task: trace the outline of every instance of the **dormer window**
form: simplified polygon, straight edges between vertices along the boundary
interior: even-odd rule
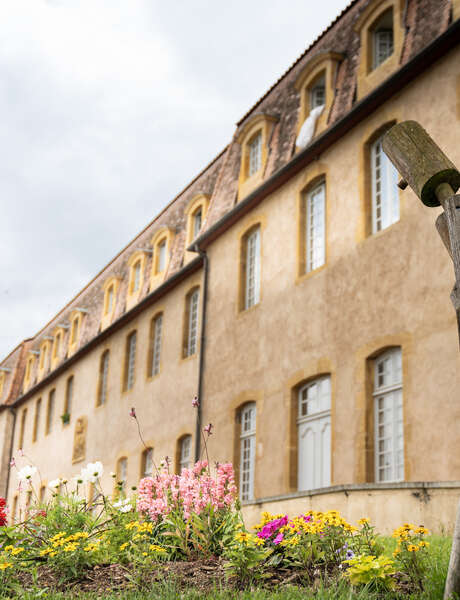
[[[128,262],[129,269],[129,280],[127,297],[126,302],[126,309],[128,310],[134,306],[139,300],[143,287],[145,263],[146,261],[146,251],[142,250],[137,250],[130,258]]]
[[[195,239],[198,235],[201,229],[202,225],[202,207],[200,206],[195,212],[192,216],[193,220],[193,239]]]
[[[108,287],[106,294],[105,310],[105,314],[108,314],[112,312],[114,303],[114,286],[113,284]]]
[[[201,193],[192,198],[185,211],[186,219],[186,241],[185,245],[187,249],[199,235],[203,225],[207,212],[209,200],[209,196],[205,194]],[[196,257],[196,253],[185,250],[184,262],[187,262]]]
[[[75,345],[77,343],[79,334],[80,316],[81,315],[77,315],[73,320],[71,326],[70,343],[71,345]]]
[[[309,92],[309,96],[310,110],[325,105],[326,101],[326,96],[325,77],[324,72],[317,81],[310,87]]]
[[[163,282],[166,273],[168,269],[171,251],[173,236],[172,231],[166,227],[162,227],[155,235],[152,239],[153,252],[150,282],[150,288],[151,290]]]
[[[54,339],[53,352],[53,361],[58,359],[59,358],[61,342],[62,335],[61,332],[58,332],[55,337]]]
[[[262,165],[262,134],[260,130],[248,144],[249,150],[249,160],[248,177],[250,177],[258,171],[259,171]]]
[[[132,268],[131,287],[131,293],[135,293],[140,290],[139,289],[140,281],[141,267],[141,263],[139,259],[134,265]]]
[[[157,273],[161,273],[165,271],[166,265],[166,239],[164,239],[158,244],[157,265]]]
[[[104,295],[102,311],[101,325],[101,329],[105,329],[109,325],[110,325],[113,319],[116,307],[117,294],[119,283],[120,281],[118,277],[111,277],[105,282],[104,287]]]
[[[382,15],[372,29],[373,62],[372,60],[373,69],[377,68],[382,63],[393,54],[394,47],[393,34],[393,11],[390,9]]]
[[[68,354],[69,356],[75,353],[77,349],[79,341],[82,321],[84,317],[84,312],[78,309],[71,313],[70,320],[70,328]]]

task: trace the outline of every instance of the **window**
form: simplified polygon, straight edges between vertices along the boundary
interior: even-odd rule
[[[249,148],[249,158],[248,175],[249,177],[256,173],[261,168],[262,164],[262,133],[259,131],[248,144]]]
[[[243,300],[243,309],[245,310],[259,303],[260,297],[260,226],[257,226],[244,236],[243,241],[243,262],[242,260],[243,269],[242,280],[244,289]]]
[[[113,284],[108,287],[108,288],[106,292],[105,313],[106,314],[108,314],[112,312],[114,304],[114,296],[115,292],[114,290],[114,286]]]
[[[317,107],[326,105],[326,95],[325,76],[324,72],[313,84],[309,89],[309,101],[310,111]]]
[[[197,350],[198,328],[198,318],[199,296],[199,288],[195,288],[186,296],[186,308],[184,329],[185,337],[184,335],[183,358],[194,355]]]
[[[70,344],[72,346],[73,346],[78,342],[80,323],[81,317],[80,315],[76,315],[73,319],[71,323]]]
[[[141,477],[152,477],[154,464],[153,463],[153,448],[148,448],[143,451],[142,455],[141,468]]]
[[[28,356],[26,364],[25,376],[24,381],[24,388],[28,387],[32,379],[32,373],[35,361],[35,356],[31,354],[31,355]]]
[[[46,422],[46,436],[50,433],[52,429],[54,413],[55,395],[55,388],[49,392],[47,409]]]
[[[254,497],[254,478],[255,462],[256,440],[256,405],[254,401],[245,405],[241,410],[240,416],[241,420],[240,447],[240,495],[242,501],[252,500]]]
[[[39,429],[40,420],[41,408],[42,399],[38,398],[36,402],[35,409],[34,421],[33,432],[33,436],[32,441],[34,442],[38,439]]]
[[[126,492],[127,470],[127,458],[122,456],[117,462],[116,474],[117,476],[117,483],[120,484],[120,491]]]
[[[24,438],[26,422],[27,412],[27,408],[26,408],[22,410],[21,421],[20,432],[18,442],[18,449],[22,449],[24,444]]]
[[[172,231],[163,226],[155,235],[154,235],[151,242],[153,246],[153,251],[151,275],[151,287],[156,287],[164,277],[168,267],[169,256],[173,237]],[[158,276],[158,280],[154,279]]]
[[[159,243],[158,248],[157,268],[157,272],[160,273],[164,271],[166,267],[166,239],[165,239]]]
[[[62,335],[59,331],[55,336],[54,340],[53,349],[53,361],[56,361],[59,357],[60,353],[61,339]]]
[[[395,481],[404,480],[404,452],[403,429],[402,386],[402,361],[400,348],[395,348],[383,353],[374,360],[374,402],[375,434],[374,438],[375,446],[375,477],[377,482]]]
[[[310,272],[320,267],[325,263],[326,246],[326,226],[325,209],[325,183],[322,182],[306,193],[305,198],[306,205],[305,208],[306,228],[305,235],[305,250],[306,254],[305,258],[306,272]]]
[[[45,502],[46,490],[46,485],[41,485],[39,491],[39,501],[40,503],[44,503]]]
[[[189,469],[191,461],[191,447],[192,435],[187,435],[182,437],[179,443],[179,473],[181,473],[183,469]]]
[[[399,220],[399,197],[397,184],[398,182],[398,172],[386,155],[383,150],[382,143],[383,138],[382,136],[373,142],[370,149],[371,171],[372,201],[372,233],[375,233],[388,227],[392,224]]]
[[[107,399],[107,386],[108,380],[109,358],[110,354],[109,350],[105,350],[102,355],[100,360],[99,369],[98,392],[97,397],[97,401],[96,405],[99,406],[105,404]]]
[[[298,440],[298,490],[307,490],[330,486],[331,442],[331,417],[330,413],[331,401],[330,376],[323,376],[301,386],[298,390],[298,413],[297,418]]]
[[[372,40],[372,68],[375,69],[393,54],[394,49],[393,30],[393,12],[391,8],[385,12],[378,20],[372,28],[371,32]]]
[[[132,389],[134,384],[135,370],[136,345],[137,341],[137,332],[133,331],[127,338],[126,344],[125,363],[124,391],[128,391]]]
[[[47,365],[48,351],[49,343],[45,342],[42,346],[40,351],[40,355],[39,366],[40,371],[44,371],[45,370]]]
[[[5,372],[1,371],[0,372],[0,398],[2,397],[4,389],[5,378],[6,378]]]
[[[197,209],[193,215],[193,239],[194,239],[199,236],[198,235],[201,229],[202,225],[202,219],[203,215],[202,213],[202,209],[201,207]]]
[[[151,346],[150,351],[150,356],[148,372],[148,376],[152,377],[159,374],[160,370],[161,347],[163,314],[161,313],[152,319],[151,326],[150,342]]]
[[[63,418],[63,424],[65,425],[69,424],[72,407],[73,394],[74,388],[74,377],[70,376],[67,380],[65,397],[64,408],[64,415],[67,415],[67,417]]]

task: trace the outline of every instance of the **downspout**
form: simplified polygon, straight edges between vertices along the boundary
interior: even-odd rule
[[[13,417],[12,431],[10,445],[9,456],[7,470],[7,476],[5,492],[5,500],[8,496],[10,477],[11,473],[11,464],[13,452],[14,437],[15,433],[16,418],[17,414],[14,408],[10,408],[9,410]]]
[[[207,304],[208,286],[209,260],[206,252],[202,250],[196,244],[190,249],[198,253],[203,260],[203,291],[202,304],[201,327],[200,341],[199,360],[198,385],[197,394],[198,403],[196,417],[195,444],[195,462],[200,460],[201,450],[202,420],[203,394],[204,363],[206,335],[205,334],[206,326]]]

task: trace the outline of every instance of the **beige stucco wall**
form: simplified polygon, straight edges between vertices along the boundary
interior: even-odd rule
[[[460,479],[459,394],[460,385],[458,343],[455,316],[449,297],[454,278],[451,262],[433,225],[439,209],[426,209],[410,190],[400,193],[401,220],[378,234],[365,237],[363,212],[369,199],[363,183],[363,144],[381,125],[392,120],[418,119],[442,146],[453,161],[460,165],[459,122],[455,113],[459,50],[442,60],[318,158],[318,164],[311,165],[212,244],[209,250],[211,269],[208,321],[209,333],[206,360],[204,420],[216,423],[216,433],[210,444],[211,452],[219,461],[234,457],[235,411],[244,401],[257,400],[255,497],[270,496],[293,491],[289,478],[289,405],[293,386],[306,378],[330,371],[332,379],[332,484],[372,481],[373,474],[366,471],[365,446],[372,452],[372,444],[366,432],[365,410],[371,400],[365,377],[366,358],[385,346],[397,345],[402,347],[405,457],[405,478],[409,481],[436,481]],[[327,263],[325,268],[299,280],[296,261],[298,220],[297,207],[299,192],[320,172],[326,172],[327,202]],[[262,271],[261,302],[249,311],[238,313],[239,235],[256,221],[261,221]]]
[[[137,485],[140,477],[143,446],[139,438],[136,423],[129,415],[130,407],[135,406],[145,443],[154,448],[154,457],[157,463],[166,455],[172,458],[174,463],[177,439],[186,432],[195,437],[195,411],[190,404],[197,390],[198,364],[197,355],[183,360],[181,356],[185,296],[190,289],[201,282],[201,274],[197,273],[172,291],[167,298],[152,306],[95,350],[88,354],[54,382],[32,397],[19,409],[14,444],[14,453],[19,466],[32,462],[38,467],[43,481],[48,482],[58,477],[66,477],[70,480],[89,461],[101,460],[106,468],[101,482],[106,491],[110,491],[114,484],[109,471],[115,471],[117,458],[128,457],[128,486]],[[147,359],[151,320],[160,310],[164,310],[161,364],[161,373],[153,379],[147,380]],[[121,392],[126,336],[137,328],[137,344],[134,388],[129,392]],[[107,403],[96,408],[96,395],[100,356],[106,348],[110,348]],[[87,416],[86,455],[85,460],[72,465],[75,422],[81,416]],[[71,423],[67,426],[62,425],[60,416],[63,412],[66,379],[74,374],[74,393]],[[52,433],[44,435],[47,402],[49,391],[56,388],[56,402]],[[20,416],[23,407],[28,407],[28,413],[23,448],[26,458],[18,458],[18,447]],[[32,437],[35,402],[38,397],[42,398],[41,419],[37,442],[33,443]],[[12,470],[9,497],[10,505],[17,487],[16,470]],[[36,476],[33,483],[38,487],[40,478]]]
[[[402,347],[405,459],[406,481],[460,481],[458,420],[460,416],[458,344],[455,317],[449,298],[453,280],[452,264],[433,226],[439,210],[425,208],[409,189],[400,193],[401,220],[377,235],[365,236],[365,213],[369,198],[364,182],[363,144],[379,127],[392,120],[418,119],[441,145],[453,161],[460,165],[459,118],[456,112],[459,50],[450,53],[321,156],[209,246],[210,274],[202,422],[212,422],[216,428],[208,443],[212,462],[237,459],[236,409],[249,399],[257,402],[257,447],[255,477],[255,498],[274,496],[296,491],[293,481],[290,420],[292,388],[304,379],[329,372],[332,382],[332,484],[358,483],[373,480],[365,458],[373,450],[365,422],[370,400],[365,371],[366,358],[389,345]],[[166,454],[174,458],[177,439],[186,432],[194,435],[196,415],[190,403],[197,390],[198,358],[181,359],[185,294],[203,277],[199,272],[182,283],[58,377],[54,382],[26,401],[28,412],[23,451],[39,468],[44,481],[77,474],[88,461],[101,460],[105,466],[103,485],[109,491],[114,483],[109,475],[119,457],[128,457],[128,486],[138,483],[143,448],[134,422],[128,415],[131,405],[136,407],[145,441],[154,447],[157,461]],[[435,489],[430,504],[421,506],[410,490],[337,493],[302,499],[288,499],[243,509],[251,522],[261,509],[292,511],[338,508],[351,520],[367,515],[382,528],[397,526],[401,520],[419,521],[435,527],[438,512],[450,523],[458,497],[457,489]],[[298,261],[299,197],[306,184],[321,173],[327,176],[327,265],[310,276],[299,277]],[[238,312],[240,237],[249,226],[260,221],[262,228],[261,301],[253,310]],[[150,382],[146,378],[150,319],[160,310],[164,310],[161,374]],[[130,393],[120,392],[126,336],[137,327],[136,383]],[[103,407],[95,407],[100,355],[110,347],[108,402]],[[71,461],[75,422],[80,415],[88,418],[85,461],[75,464]],[[61,425],[66,379],[73,374],[75,379],[71,425]],[[57,388],[53,432],[44,436],[47,397],[51,388]],[[42,413],[38,441],[31,443],[36,398],[42,397]],[[11,503],[18,482],[13,470],[8,498]],[[18,417],[14,447],[16,453],[20,426]]]

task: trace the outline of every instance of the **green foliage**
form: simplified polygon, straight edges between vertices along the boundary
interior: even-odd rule
[[[359,555],[345,561],[349,566],[344,575],[349,579],[352,585],[366,585],[380,589],[393,589],[395,586],[395,582],[392,576],[395,572],[394,563],[391,559],[383,555],[378,557],[371,555]]]

